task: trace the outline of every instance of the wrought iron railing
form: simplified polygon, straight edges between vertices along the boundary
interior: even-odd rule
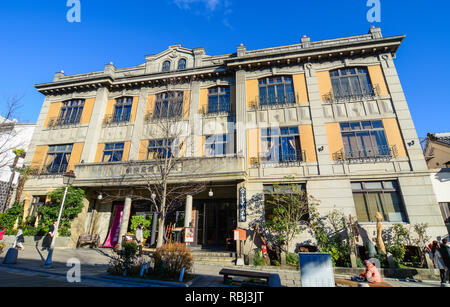
[[[333,160],[337,161],[360,162],[365,162],[385,160],[389,160],[397,157],[397,150],[395,145],[391,146],[383,145],[382,146],[370,147],[357,147],[350,150],[346,150],[342,149],[340,151],[333,153]]]
[[[212,114],[227,114],[231,113],[231,106],[230,102],[226,102],[228,103],[223,103],[219,105],[206,105],[202,106],[202,110],[201,111],[203,115]]]
[[[80,113],[75,116],[77,117],[69,117],[65,118],[57,117],[53,117],[49,118],[47,126],[50,127],[56,127],[70,125],[75,125],[80,123],[81,117],[81,113]]]
[[[169,116],[158,116],[153,113],[154,112],[148,111],[144,117],[144,121],[149,122],[175,122],[179,121],[183,119],[183,114],[172,114]]]
[[[249,109],[259,109],[274,108],[297,104],[300,100],[299,93],[290,93],[280,97],[274,95],[262,96],[256,96],[253,100],[249,102]]]
[[[372,87],[367,88],[362,90],[358,92],[347,91],[341,88],[333,88],[333,90],[326,94],[322,96],[322,100],[326,102],[337,102],[356,101],[366,99],[372,99],[376,97],[380,96],[380,86],[377,84]]]
[[[290,166],[297,166],[302,162],[306,162],[306,151],[297,151],[294,153],[268,154],[260,154],[256,157],[250,158],[250,165],[257,166],[261,165],[265,167]]]
[[[62,165],[45,166],[40,170],[39,175],[60,175],[64,174],[67,170],[68,166],[68,164],[60,164]]]
[[[130,116],[120,116],[113,114],[112,115],[110,114],[111,115],[106,115],[103,122],[106,125],[117,123],[122,123],[129,122],[130,120]]]

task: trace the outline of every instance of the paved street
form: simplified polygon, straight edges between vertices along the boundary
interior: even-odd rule
[[[32,247],[28,247],[23,251],[19,251],[18,263],[14,265],[6,265],[0,264],[0,287],[18,287],[22,286],[33,287],[125,287],[148,286],[130,281],[123,281],[119,282],[102,278],[105,274],[111,255],[111,250],[107,249],[55,249],[53,256],[53,267],[50,269],[44,269],[44,263],[48,253]],[[225,266],[217,265],[200,264],[198,263],[194,265],[193,273],[198,276],[192,283],[191,287],[218,287],[223,286],[223,277],[217,273]],[[300,276],[298,271],[281,270],[275,271],[279,276],[282,286],[292,287],[296,287],[300,286]],[[81,262],[81,283],[71,283],[67,281],[67,272],[71,268],[67,266],[67,260],[75,258]],[[420,282],[402,281],[390,279],[384,281],[395,287],[440,287],[439,282]],[[6,252],[3,252],[0,256],[0,263],[2,263]],[[273,270],[265,268],[264,271]]]

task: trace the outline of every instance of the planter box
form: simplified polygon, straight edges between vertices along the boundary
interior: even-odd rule
[[[23,243],[24,247],[35,247],[42,248],[42,242],[45,237],[43,236],[24,236],[24,240],[25,242]],[[55,244],[55,248],[68,248],[70,243],[70,237],[56,237]],[[15,240],[16,237],[12,235],[8,235],[3,237],[2,243],[6,245],[5,249],[10,247],[14,244]]]

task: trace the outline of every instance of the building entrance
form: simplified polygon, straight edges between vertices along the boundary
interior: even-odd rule
[[[207,200],[195,200],[193,208],[196,218],[195,217],[196,244],[209,249],[235,249],[233,238],[233,229],[235,229],[237,224],[236,199],[209,199]]]

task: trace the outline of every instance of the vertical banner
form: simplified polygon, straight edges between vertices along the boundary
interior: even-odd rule
[[[119,241],[120,226],[123,214],[124,205],[122,204],[120,205],[116,205],[114,219],[107,238],[103,246],[101,247],[114,247]]]
[[[243,187],[242,186],[239,190],[239,222],[246,222],[246,189]]]
[[[330,253],[299,253],[299,259],[301,279],[301,287],[335,287],[334,272]]]

